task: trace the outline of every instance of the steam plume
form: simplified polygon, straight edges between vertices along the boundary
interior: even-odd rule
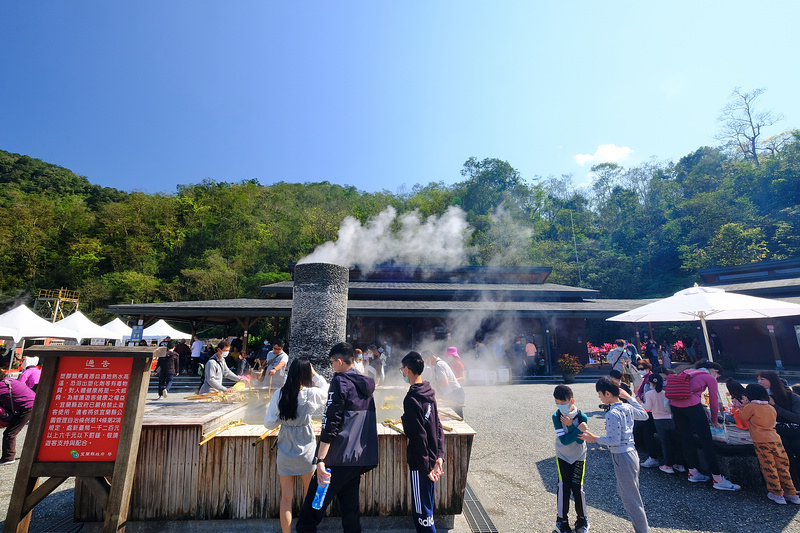
[[[459,208],[451,205],[441,217],[431,216],[425,221],[417,211],[398,216],[396,210],[390,206],[363,225],[353,217],[346,217],[339,228],[337,240],[324,243],[308,256],[297,263],[330,263],[348,267],[357,265],[365,272],[372,270],[377,264],[389,262],[411,265],[459,266],[465,264],[467,253],[466,241],[470,231],[465,212]]]

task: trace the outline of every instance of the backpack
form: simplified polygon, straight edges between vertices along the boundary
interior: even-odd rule
[[[696,372],[687,370],[683,371],[683,372],[666,376],[664,388],[665,397],[670,400],[685,400],[691,398],[690,379]]]
[[[11,411],[7,411],[0,405],[0,427],[7,427],[10,423],[16,414],[14,407],[14,403],[11,386],[9,380],[5,380],[4,383],[7,385],[9,394],[9,403],[11,407]]]

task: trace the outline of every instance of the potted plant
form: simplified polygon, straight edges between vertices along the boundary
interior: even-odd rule
[[[564,354],[559,358],[557,360],[557,364],[564,378],[565,383],[573,383],[576,374],[580,372],[583,368],[583,366],[577,356],[568,354]]]

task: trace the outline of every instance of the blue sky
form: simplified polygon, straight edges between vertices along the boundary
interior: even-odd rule
[[[256,179],[263,183],[329,181],[369,191],[404,191],[418,183],[459,181],[462,165],[469,157],[505,159],[528,179],[572,173],[577,184],[585,180],[591,165],[606,159],[628,166],[651,160],[676,160],[703,145],[715,145],[719,114],[734,87],[767,89],[758,106],[786,116],[767,135],[800,127],[795,34],[800,4],[786,1],[557,2],[389,1],[215,1],[89,2],[0,2],[0,104],[0,149],[29,155],[70,169],[100,185],[129,190],[173,193],[178,184]]]

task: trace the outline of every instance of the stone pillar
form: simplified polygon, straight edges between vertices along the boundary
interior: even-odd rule
[[[316,371],[330,380],[333,374],[328,357],[330,349],[336,344],[346,340],[346,327],[349,271],[347,267],[325,263],[303,263],[295,266],[292,312],[290,326],[289,352],[291,359],[298,357],[306,357],[310,359]]]

